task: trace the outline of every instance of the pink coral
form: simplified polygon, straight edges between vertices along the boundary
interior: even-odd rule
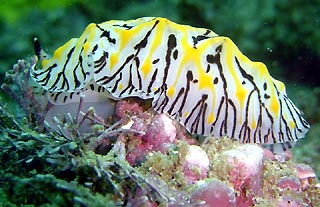
[[[222,182],[222,181],[217,180],[213,180],[208,182],[197,184],[197,188],[191,195],[191,201],[200,204],[197,206],[210,207],[235,207],[236,205],[236,201],[234,193],[232,188],[230,188],[227,184]]]
[[[176,130],[175,123],[168,117],[164,114],[154,114],[150,112],[143,112],[141,107],[137,104],[132,104],[125,101],[120,101],[117,105],[116,114],[123,119],[130,119],[130,129],[134,132],[140,132],[133,135],[129,138],[121,137],[126,140],[127,146],[127,157],[126,157],[130,164],[135,165],[140,163],[150,151],[157,151],[165,153],[175,140],[176,136]]]
[[[128,114],[130,116],[137,114],[141,114],[143,111],[142,107],[137,103],[135,102],[130,102],[122,100],[118,102],[117,103],[115,113],[119,118],[127,118]]]

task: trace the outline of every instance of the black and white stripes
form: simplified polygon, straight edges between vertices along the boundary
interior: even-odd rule
[[[239,139],[242,142],[271,144],[282,143],[280,148],[284,149],[291,146],[298,139],[304,137],[310,127],[286,94],[284,85],[270,76],[265,65],[259,62],[253,62],[241,53],[235,44],[228,37],[222,37],[207,29],[196,28],[177,24],[163,18],[147,17],[128,21],[110,21],[100,24],[90,24],[79,39],[73,39],[55,51],[54,55],[50,60],[41,55],[39,42],[35,42],[36,53],[42,60],[43,69],[39,69],[34,66],[31,75],[38,83],[51,92],[51,99],[53,103],[63,103],[71,99],[74,93],[80,93],[85,90],[96,90],[100,87],[101,92],[108,92],[113,98],[121,98],[136,96],[144,99],[153,98],[153,108],[157,111],[179,119],[189,132],[205,135],[211,135],[216,137],[227,136]]]

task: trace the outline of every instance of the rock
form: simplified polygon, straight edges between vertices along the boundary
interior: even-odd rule
[[[173,122],[169,117],[164,114],[156,114],[152,119],[150,124],[148,125],[146,133],[143,137],[143,140],[153,146],[153,150],[164,152],[168,149],[166,145],[173,143],[176,137],[176,130],[175,126]]]
[[[207,177],[207,173],[209,169],[209,159],[206,153],[201,147],[194,145],[189,145],[191,146],[187,147],[187,151],[185,154],[182,165],[184,174],[186,179],[189,184],[194,183],[194,182]]]
[[[228,150],[222,153],[227,157],[227,162],[231,165],[232,169],[229,173],[230,175],[229,180],[233,185],[235,190],[239,192],[236,198],[238,207],[245,206],[250,206],[254,204],[253,197],[261,195],[261,191],[263,170],[263,164],[264,152],[261,147],[251,144],[245,144],[235,147],[234,149]]]
[[[298,191],[297,192],[301,190],[301,185],[299,179],[295,177],[291,176],[289,177],[284,177],[280,178],[277,182],[277,185],[280,189],[285,190],[287,188],[294,191]]]
[[[236,200],[235,195],[233,189],[228,186],[227,184],[217,180],[212,180],[205,182],[201,182],[201,184],[198,184],[197,188],[191,195],[191,203],[196,202],[194,203],[200,204],[196,206],[209,207],[235,207],[236,205]]]
[[[281,196],[281,198],[280,198],[277,206],[280,207],[303,207],[305,206],[302,202],[291,196]]]
[[[314,171],[310,166],[305,164],[298,163],[294,165],[297,172],[298,177],[300,180],[303,191],[305,189],[317,179],[316,175]]]

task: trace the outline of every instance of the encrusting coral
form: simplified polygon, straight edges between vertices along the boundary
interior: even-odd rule
[[[67,114],[63,117],[46,116],[51,106],[45,99],[41,90],[34,87],[28,78],[28,71],[31,60],[19,62],[7,76],[7,83],[2,85],[2,89],[13,98],[19,106],[15,116],[2,102],[0,108],[0,127],[1,131],[0,148],[0,155],[2,162],[0,169],[1,181],[1,203],[12,206],[25,205],[43,205],[47,204],[93,206],[234,206],[242,207],[249,206],[320,206],[320,185],[313,170],[307,165],[294,162],[290,154],[281,158],[255,144],[241,144],[227,137],[220,139],[208,137],[200,141],[185,132],[184,128],[164,114],[159,114],[145,107],[148,103],[133,99],[118,101],[115,105],[115,114],[110,116],[100,113],[99,108],[79,109],[76,114]],[[86,121],[86,126],[82,125]]]

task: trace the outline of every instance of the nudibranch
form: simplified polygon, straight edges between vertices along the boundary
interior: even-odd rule
[[[264,63],[250,61],[228,37],[220,36],[208,29],[198,28],[174,23],[165,18],[151,17],[146,17],[127,21],[112,20],[99,24],[90,23],[79,38],[73,38],[55,51],[52,57],[48,58],[41,48],[38,39],[34,44],[36,54],[41,61],[42,67],[33,66],[31,70],[32,78],[48,91],[50,101],[55,104],[65,104],[84,91],[94,91],[107,94],[110,98],[117,99],[129,97],[138,97],[144,99],[152,99],[152,106],[158,113],[165,113],[178,120],[189,132],[206,136],[220,137],[225,136],[235,138],[244,143],[259,143],[274,146],[278,152],[288,149],[299,139],[304,137],[310,127],[298,109],[286,95],[285,87],[283,83],[271,77]]]

